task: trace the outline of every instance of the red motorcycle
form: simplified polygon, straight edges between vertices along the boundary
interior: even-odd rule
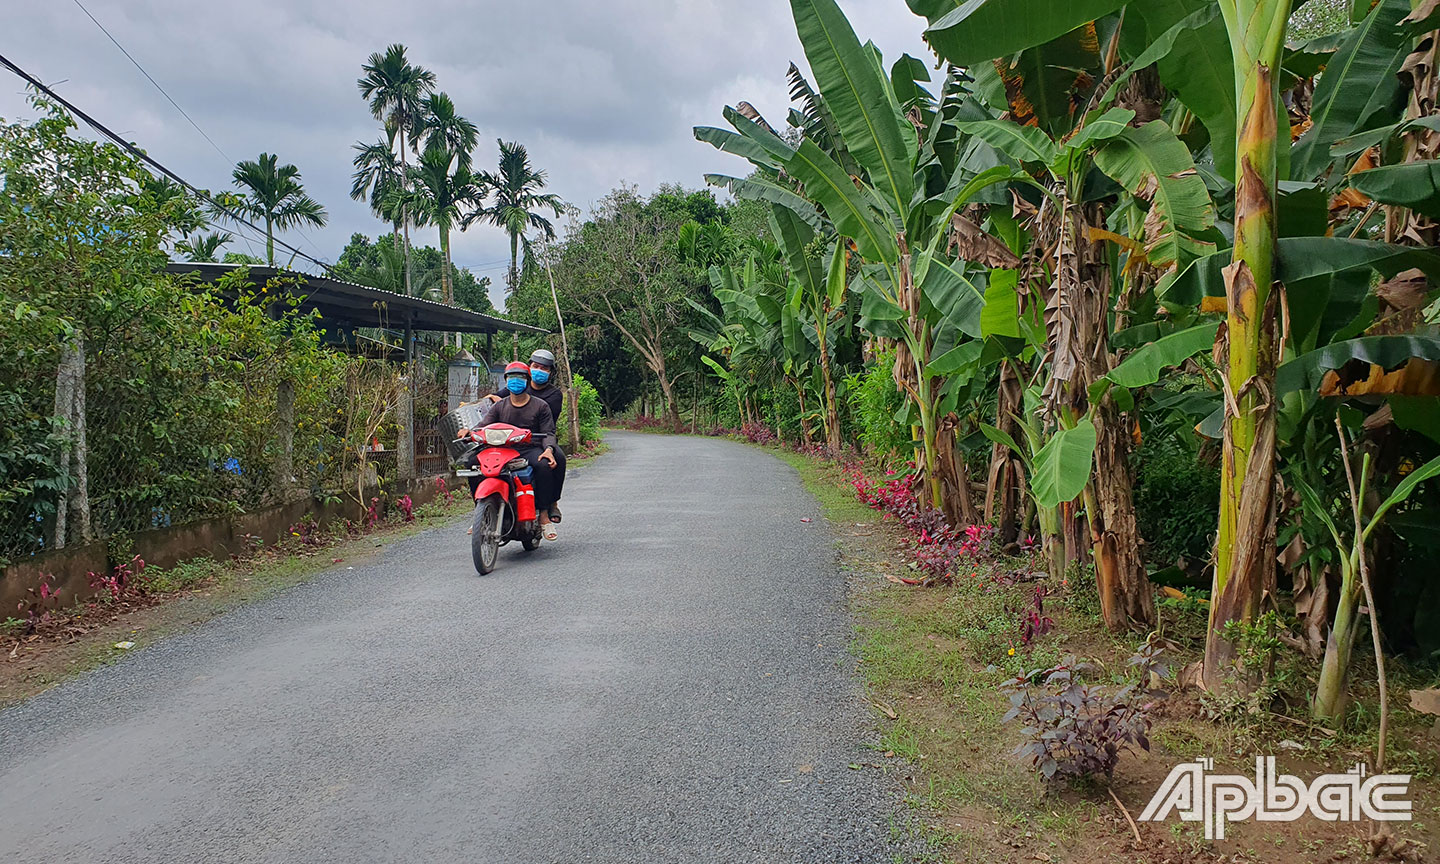
[[[472,442],[463,462],[468,465],[473,457],[476,465],[475,472],[456,472],[463,476],[478,476],[482,478],[475,492],[476,505],[471,528],[472,555],[475,568],[482,575],[490,573],[495,567],[500,547],[512,541],[519,541],[527,552],[538,548],[542,540],[533,488],[529,482],[533,470],[515,446],[529,444],[532,436],[529,430],[502,423],[495,423],[461,434]]]

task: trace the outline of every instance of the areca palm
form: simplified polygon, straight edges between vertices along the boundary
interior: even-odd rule
[[[233,184],[244,193],[236,204],[236,209],[248,217],[265,221],[268,265],[274,266],[274,234],[276,229],[284,230],[306,224],[322,228],[328,220],[328,214],[321,204],[306,194],[301,183],[298,168],[292,164],[279,165],[277,157],[273,154],[261,153],[257,161],[244,160],[237,165],[232,174]]]
[[[497,139],[500,151],[498,171],[481,173],[480,180],[495,197],[492,206],[479,209],[468,215],[462,227],[466,227],[479,218],[506,231],[510,238],[511,256],[509,273],[507,278],[508,290],[514,292],[518,282],[518,254],[522,242],[528,253],[529,242],[525,235],[528,230],[536,230],[548,240],[555,237],[554,225],[537,211],[549,208],[558,219],[566,207],[558,195],[541,192],[546,182],[546,172],[531,167],[525,146],[517,142],[506,142]]]
[[[426,148],[411,173],[413,188],[414,212],[418,225],[433,224],[438,228],[440,247],[444,261],[442,272],[442,287],[444,303],[453,303],[453,286],[450,274],[451,262],[449,233],[460,222],[462,207],[478,204],[483,194],[469,168],[460,162],[456,154],[440,146]]]
[[[435,73],[409,62],[403,44],[391,44],[384,53],[374,53],[362,67],[365,74],[356,82],[363,98],[368,100],[372,115],[399,136],[401,177],[408,177],[407,136],[412,140],[419,130],[424,111],[424,97],[435,90]],[[410,290],[408,211],[402,208],[401,217],[406,252],[407,294]]]
[[[475,124],[459,114],[448,94],[442,92],[428,96],[424,103],[424,112],[420,121],[420,131],[424,136],[425,149],[440,147],[454,154],[459,165],[467,169],[471,168],[471,155],[478,140],[478,129]]]
[[[352,177],[351,197],[355,200],[367,200],[374,215],[392,224],[395,243],[398,249],[400,242],[401,210],[390,206],[391,197],[389,193],[402,186],[402,175],[399,162],[390,139],[383,137],[374,143],[357,142],[353,147],[356,153],[352,163],[356,169]]]
[[[216,262],[222,247],[230,243],[234,239],[233,235],[227,232],[212,231],[204,233],[197,233],[177,243],[177,250],[185,255],[188,262]]]

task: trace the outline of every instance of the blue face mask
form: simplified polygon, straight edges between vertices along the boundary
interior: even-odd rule
[[[510,377],[506,379],[506,386],[509,392],[516,395],[523,393],[527,388],[527,383],[523,378],[517,377]]]
[[[546,384],[550,377],[550,372],[544,369],[531,367],[531,379],[535,385],[542,385]]]

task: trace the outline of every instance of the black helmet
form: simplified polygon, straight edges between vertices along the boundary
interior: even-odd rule
[[[555,357],[553,353],[545,349],[538,349],[531,354],[530,361],[531,365],[539,365],[553,369],[555,365]]]

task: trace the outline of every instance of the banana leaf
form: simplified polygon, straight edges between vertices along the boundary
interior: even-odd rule
[[[1120,8],[1125,0],[968,0],[951,8],[940,2],[926,2],[921,5],[931,24],[925,32],[925,39],[943,59],[962,67],[976,66],[991,59],[1010,56],[1022,51],[1051,41]],[[946,13],[937,18],[931,15]]]
[[[1354,134],[1384,125],[1404,104],[1404,92],[1396,74],[1412,47],[1411,40],[1398,23],[1411,12],[1410,0],[1381,0],[1351,33],[1317,81],[1312,103],[1311,128],[1292,146],[1291,179],[1306,180],[1320,176],[1331,163],[1330,147],[1337,142]]]
[[[1095,403],[1113,385],[1128,388],[1134,388],[1156,384],[1165,369],[1176,366],[1195,355],[1213,348],[1219,328],[1219,322],[1212,322],[1185,329],[1162,337],[1144,346],[1125,359],[1090,388],[1090,400]]]
[[[727,189],[737,198],[764,202],[785,207],[795,213],[814,229],[820,230],[825,220],[813,204],[795,191],[758,176],[742,178],[716,174],[707,174],[703,177],[708,185]]]
[[[1031,485],[1038,506],[1048,508],[1073,500],[1080,495],[1089,479],[1096,442],[1096,429],[1087,417],[1071,428],[1058,431],[1033,457]]]
[[[786,171],[804,184],[807,194],[817,202],[833,223],[837,232],[855,239],[861,255],[868,260],[894,264],[898,259],[898,247],[894,230],[887,217],[877,214],[873,206],[876,202],[859,189],[839,165],[807,138],[802,142],[795,155],[786,165]]]
[[[1149,202],[1153,218],[1147,220],[1146,251],[1151,263],[1161,267],[1182,266],[1203,253],[1205,246],[1191,236],[1208,230],[1214,224],[1215,214],[1206,188],[1196,169],[1188,148],[1175,135],[1167,123],[1157,120],[1138,128],[1132,128],[1105,143],[1095,154],[1096,165],[1133,195]],[[1158,210],[1160,220],[1152,220]]]
[[[1403,206],[1431,218],[1440,218],[1440,163],[1433,161],[1423,161],[1386,166],[1350,175],[1349,180],[1351,187],[1384,204]]]
[[[1357,360],[1387,369],[1397,368],[1413,358],[1435,361],[1440,361],[1440,337],[1424,335],[1384,335],[1358,338],[1334,343],[1300,356],[1280,366],[1276,372],[1276,389],[1279,394],[1305,389],[1318,389],[1326,372],[1339,368],[1349,362]]]
[[[906,212],[913,193],[913,155],[918,147],[914,126],[900,113],[893,89],[879,67],[871,50],[861,45],[849,23],[834,0],[790,0],[797,31],[819,89],[841,133],[846,149],[869,174],[869,179],[899,214]]]

